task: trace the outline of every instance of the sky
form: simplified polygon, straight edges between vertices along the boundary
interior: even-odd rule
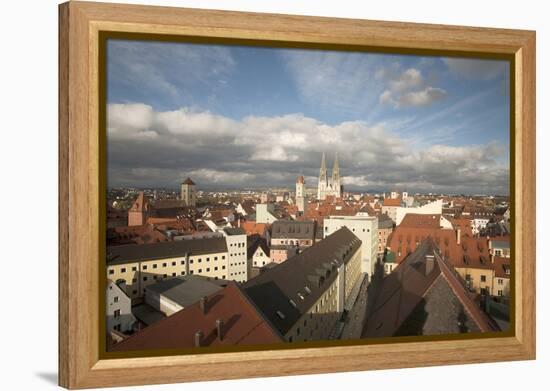
[[[330,174],[336,151],[339,156],[340,172],[345,188],[354,191],[387,191],[392,190],[457,194],[509,194],[509,63],[505,61],[459,58],[382,54],[378,53],[120,40],[109,40],[107,46],[107,146],[108,186],[177,188],[186,177],[191,177],[199,189],[214,190],[284,186],[292,188],[299,174],[305,177],[307,187],[317,187],[321,157],[325,151]]]

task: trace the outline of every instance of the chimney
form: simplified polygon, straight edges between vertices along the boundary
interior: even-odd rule
[[[461,243],[461,232],[460,228],[457,228],[456,233],[456,237],[457,245],[460,245]]]
[[[199,330],[200,331],[196,331],[195,336],[195,347],[201,347],[203,340],[203,332]]]
[[[426,262],[425,269],[425,275],[427,276],[433,271],[434,267],[435,260],[434,258],[434,254],[427,254],[425,258]]]
[[[206,296],[202,296],[200,300],[200,307],[202,314],[206,314],[207,312],[207,298]]]
[[[219,340],[222,341],[224,336],[223,331],[224,321],[221,319],[217,319],[216,321],[216,325],[217,333]]]

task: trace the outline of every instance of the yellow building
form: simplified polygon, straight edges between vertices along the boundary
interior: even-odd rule
[[[226,238],[222,237],[195,239],[138,245],[111,246],[107,250],[107,278],[118,283],[123,282],[126,288],[126,293],[132,300],[143,297],[145,287],[169,277],[192,275],[198,275],[216,279],[236,279],[229,275],[229,259]]]

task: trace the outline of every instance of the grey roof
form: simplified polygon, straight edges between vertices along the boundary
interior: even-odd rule
[[[205,277],[191,275],[189,276],[182,276],[169,279],[147,286],[146,290],[159,294],[178,304],[183,307],[186,307],[200,300],[201,297],[210,295],[222,289],[222,287],[207,280]]]
[[[161,259],[184,256],[187,254],[191,256],[223,252],[227,252],[227,246],[225,238],[221,237],[219,238],[209,238],[174,241],[146,244],[136,244],[116,246],[111,246],[107,248],[107,265],[113,265],[135,261]]]
[[[278,220],[273,223],[272,228],[272,238],[286,238],[309,239],[313,240],[315,236],[315,231],[316,225],[315,221],[304,221],[282,220]]]
[[[508,249],[510,248],[510,244],[509,241],[505,240],[503,240],[493,239],[495,238],[491,239],[491,247],[495,249]]]
[[[242,228],[238,227],[239,228],[233,228],[227,227],[223,229],[226,234],[231,236],[234,235],[246,235],[246,233]]]
[[[261,247],[264,253],[268,256],[270,255],[270,249],[267,242],[266,238],[262,237],[258,234],[257,234],[247,236],[247,257],[252,258],[258,247]]]
[[[354,253],[360,248],[361,242],[348,228],[343,227],[318,243],[306,249],[301,253],[270,269],[245,283],[242,288],[268,320],[284,335],[298,320],[303,314],[307,312],[328,288],[337,276],[337,267],[349,261]],[[277,312],[283,313],[284,319],[277,315]]]
[[[378,218],[378,228],[381,229],[386,229],[393,228],[394,223],[388,215],[384,213],[385,214],[381,214]]]
[[[439,251],[432,239],[428,237],[391,272],[371,293],[376,296],[363,332],[362,338],[372,338],[409,335],[453,334],[462,332],[487,331],[499,330],[473,301],[464,287],[464,283],[451,266],[445,263],[439,256]],[[426,257],[431,257],[430,267]]]

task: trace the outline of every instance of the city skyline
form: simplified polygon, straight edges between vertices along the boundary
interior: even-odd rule
[[[338,151],[343,185],[353,191],[404,189],[413,192],[467,194],[509,194],[509,125],[508,62],[500,61],[289,49],[181,44],[114,40],[108,43],[108,186],[176,188],[179,182],[190,175],[204,189],[226,189],[292,186],[298,175],[304,175],[309,188],[317,183],[322,152],[326,152],[329,166]]]

